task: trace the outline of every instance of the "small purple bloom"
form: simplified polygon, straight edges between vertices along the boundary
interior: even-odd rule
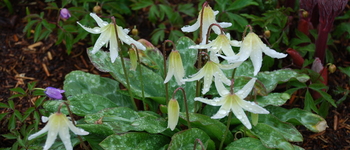
[[[68,9],[64,8],[63,7],[60,11],[60,17],[64,19],[67,19],[71,17],[71,15]]]
[[[45,92],[45,94],[49,97],[53,99],[62,99],[63,97],[61,93],[63,93],[66,91],[57,88],[51,87],[47,87],[44,92]]]

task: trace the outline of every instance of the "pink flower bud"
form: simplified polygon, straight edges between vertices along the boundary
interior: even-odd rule
[[[60,11],[60,17],[64,19],[67,19],[71,17],[71,15],[68,9],[64,8],[63,7]]]

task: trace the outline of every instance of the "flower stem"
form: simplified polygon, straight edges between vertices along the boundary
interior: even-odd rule
[[[133,93],[132,95],[129,79],[127,74],[128,74],[126,69],[124,59],[123,60],[121,49],[120,51],[118,46],[118,53],[119,53],[122,64],[123,72],[124,70],[124,75],[126,80],[128,91],[130,96],[130,100],[133,106],[134,110],[137,110],[137,107],[134,100]],[[113,21],[116,34],[117,43],[121,44],[120,43],[120,42],[118,38],[118,36],[117,25],[114,17],[111,17],[112,21]]]
[[[172,98],[173,96],[173,100],[174,98],[175,93],[179,90],[183,90],[182,91],[184,97],[184,101],[186,113],[186,119],[188,124],[188,128],[191,129],[190,121],[189,117],[188,106],[187,101],[186,94],[185,90],[181,87],[177,88],[174,92]]]
[[[232,116],[232,112],[230,112],[228,118],[226,129],[226,130],[221,141],[220,145],[219,150],[222,150],[223,145],[225,140],[227,136],[227,134],[229,130],[230,125]]]
[[[147,106],[145,102],[144,89],[144,85],[142,75],[141,61],[139,55],[139,53],[135,45],[134,44],[130,44],[135,47],[132,48],[135,50],[137,57],[138,63],[140,66],[138,67],[139,77],[140,82],[142,91],[141,95],[142,93],[142,98],[143,106],[144,110],[147,110]]]

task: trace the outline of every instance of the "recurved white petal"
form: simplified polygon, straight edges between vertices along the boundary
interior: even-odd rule
[[[223,98],[219,97],[215,98],[211,100],[206,98],[199,97],[195,97],[194,101],[195,100],[196,101],[200,101],[200,102],[208,104],[214,106],[220,106],[224,104],[225,102]]]
[[[46,125],[44,128],[37,132],[33,134],[28,137],[28,140],[31,140],[45,133],[49,130],[49,126]]]
[[[97,27],[92,28],[86,27],[78,22],[77,22],[82,28],[88,32],[92,33],[93,34],[100,34],[102,32],[101,28]]]
[[[110,32],[102,32],[101,34],[95,43],[95,44],[92,51],[90,52],[93,54],[95,54],[99,49],[100,51],[101,47],[108,43],[109,39],[110,40],[112,33]]]
[[[231,102],[228,102],[227,99],[227,97],[223,97],[223,98],[227,100],[223,100],[225,102],[220,108],[216,114],[211,117],[213,119],[219,119],[223,118],[229,114],[231,106],[229,105],[231,104],[227,104]]]
[[[238,102],[233,102],[231,108],[231,110],[234,114],[243,124],[245,126],[249,129],[253,128],[252,127],[250,122],[248,118],[243,110],[237,103]]]
[[[260,51],[253,51],[255,52],[251,53],[250,58],[252,62],[254,69],[254,75],[255,77],[260,70],[262,65],[262,52]]]
[[[104,21],[94,13],[90,13],[90,15],[97,23],[99,27],[103,27],[109,24],[109,23]]]
[[[115,34],[112,34],[109,41],[110,50],[110,54],[111,62],[114,63],[114,62],[119,55],[118,48],[119,45],[118,44]]]
[[[50,129],[48,130],[47,137],[45,144],[43,149],[46,150],[50,148],[55,141],[57,137],[58,132],[60,128],[61,127],[56,128],[52,127],[52,123],[51,125],[50,122],[45,126],[50,126]],[[58,126],[60,126],[59,124]]]
[[[77,127],[72,124],[72,122],[68,122],[68,126],[71,131],[77,135],[87,135],[90,133],[88,132],[83,129]]]
[[[217,92],[218,90],[219,95],[223,97],[225,95],[229,94],[229,92],[223,84],[219,79],[215,79],[215,85]]]
[[[62,127],[58,134],[59,134],[59,136],[63,143],[66,149],[67,150],[73,150],[73,149],[70,139],[70,135],[69,131],[68,126],[62,126]]]
[[[122,28],[123,27],[117,26],[118,32],[118,36],[122,42],[123,42],[129,45],[132,43],[133,44],[139,49],[142,50],[146,50],[146,47],[139,42],[136,41],[125,33]]]
[[[287,54],[285,54],[277,52],[274,50],[268,47],[264,44],[263,44],[261,45],[260,46],[262,51],[267,55],[273,58],[283,58],[287,56]]]
[[[196,23],[192,25],[188,25],[181,28],[182,31],[185,32],[192,32],[196,31],[199,27],[200,26],[200,22],[198,18],[196,22]]]
[[[256,78],[252,78],[243,88],[236,92],[236,95],[239,95],[242,99],[246,98],[253,88],[256,81]]]
[[[242,100],[238,102],[241,108],[242,107],[243,109],[256,114],[269,114],[269,111],[268,111],[262,107],[253,102]]]

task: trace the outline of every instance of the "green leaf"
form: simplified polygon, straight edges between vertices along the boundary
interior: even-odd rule
[[[26,92],[22,89],[24,88],[18,87],[17,88],[13,88],[9,90],[12,91],[17,92],[21,94],[26,94]]]
[[[87,73],[80,71],[72,71],[65,77],[64,86],[65,94],[67,97],[72,96],[79,94],[89,94],[87,93],[96,94],[102,96],[106,98],[107,98],[115,104],[111,106],[116,106],[114,105],[128,107],[132,108],[132,105],[129,97],[119,93],[116,91],[120,91],[119,84],[118,82],[112,79],[101,77],[100,76]]]
[[[21,121],[22,122],[27,119],[28,116],[32,114],[32,112],[36,109],[33,107],[29,107],[24,113],[24,114]]]
[[[344,73],[348,76],[350,77],[350,67],[339,67],[339,70]]]
[[[290,95],[286,93],[270,93],[266,96],[258,96],[256,100],[256,101],[260,106],[264,107],[268,105],[279,106],[283,105],[289,98],[290,100]]]
[[[125,77],[121,62],[120,57],[117,58],[113,64],[110,59],[109,53],[101,51],[99,51],[95,54],[92,54],[91,51],[92,48],[89,48],[88,53],[89,56],[92,62],[95,66],[97,68],[101,71],[108,72],[110,72],[114,78],[118,81],[123,84],[124,87],[128,87]],[[144,91],[144,95],[146,98],[150,98],[165,97],[165,89],[164,92],[160,91],[160,90],[164,89],[163,77],[150,69],[145,67],[146,66],[141,65],[142,70],[142,74]],[[129,79],[131,89],[134,94],[140,97],[142,96],[142,86],[140,82],[139,81],[139,73],[135,71],[131,71],[127,70],[127,74]],[[130,60],[124,59],[125,65],[126,68],[131,68]]]
[[[12,133],[9,133],[5,134],[0,135],[4,137],[5,137],[5,138],[10,140],[13,139],[17,139],[17,136]]]
[[[103,141],[99,145],[105,149],[117,149],[132,150],[136,149],[149,150],[153,150],[160,149],[169,142],[168,138],[162,135],[145,133],[143,132],[130,132],[125,134],[117,135],[112,135],[108,137]]]
[[[90,124],[94,124],[96,122],[101,122],[106,125],[113,129],[114,133],[122,133],[127,132],[131,130],[136,131],[142,131],[142,130],[138,128],[133,126],[132,123],[133,122],[140,117],[137,112],[136,112],[129,108],[123,107],[115,107],[117,108],[106,109],[94,114],[89,114],[85,116],[85,121]]]
[[[195,17],[195,6],[194,8],[193,4],[189,3],[190,4],[178,4],[178,8],[177,6],[179,12],[181,12],[191,17]]]
[[[9,108],[13,109],[14,111],[15,107],[13,100],[8,100],[8,104]]]
[[[282,69],[278,70],[269,72],[267,71],[258,73],[257,77],[259,81],[261,81],[265,86],[268,92],[270,92],[275,89],[276,85],[283,82],[287,82],[293,79],[295,79],[299,81],[300,82],[305,82],[309,80],[311,78],[305,74],[300,74],[290,69]]]
[[[210,117],[205,115],[193,113],[189,113],[190,123],[192,128],[198,128],[206,132],[211,138],[216,140],[217,141],[221,141],[223,136],[225,133],[226,129],[226,125],[225,125],[218,120],[211,119]],[[185,113],[180,112],[180,116],[179,120],[182,124],[187,125],[186,117]],[[232,140],[233,142],[233,136],[229,131],[225,140],[225,144],[229,144]]]
[[[42,39],[39,39],[39,35],[40,36],[42,32],[41,33],[42,28],[42,24],[40,23],[38,24],[37,25],[34,31],[34,42],[38,42],[36,41],[40,40]]]
[[[202,130],[196,128],[192,128],[187,130],[181,131],[177,133],[173,136],[168,148],[168,150],[190,149],[196,149],[203,150],[201,149],[213,150],[215,149],[215,145],[214,143],[206,133]],[[196,140],[200,140],[203,144],[204,148],[202,148],[200,144],[196,142],[198,141]],[[196,147],[194,147],[194,144],[196,143]]]
[[[144,115],[146,115],[142,117],[135,120],[132,124],[134,126],[149,133],[160,133],[166,130],[167,128],[167,121],[163,118],[161,117],[157,114],[146,113],[145,111],[138,112],[140,116]]]
[[[311,110],[316,111],[314,112],[318,113],[318,110],[314,102],[314,100],[311,95],[309,91],[310,90],[307,90],[305,95],[304,106],[304,110],[310,111],[311,113]]]
[[[10,113],[8,112],[4,112],[6,113],[1,113],[0,116],[0,121],[8,114]]]
[[[0,108],[10,108],[8,105],[4,103],[0,103]]]
[[[284,122],[288,122],[292,123],[296,125],[303,125],[310,130],[314,132],[319,132],[324,131],[327,126],[327,122],[320,116],[304,110],[298,109],[300,108],[295,108],[288,110],[284,108],[272,106],[267,106],[266,109],[270,111],[271,114],[275,116],[279,119]]]
[[[106,137],[110,135],[114,134],[113,129],[106,125],[102,124],[80,124],[77,126],[89,132],[89,137],[90,135],[93,136],[101,136],[105,138]],[[101,140],[102,142],[102,139]]]
[[[69,97],[68,98],[69,102],[71,111],[75,114],[80,116],[84,116],[88,114],[91,114],[96,113],[106,108],[110,108],[117,107],[117,105],[107,98],[104,97],[96,94],[79,94]]]
[[[240,10],[245,7],[251,5],[258,5],[258,3],[257,3],[252,0],[235,0],[227,9],[226,11],[231,11]]]
[[[293,149],[293,147],[280,133],[270,126],[266,124],[262,123],[259,123],[251,129],[251,133],[259,138],[264,145],[269,148],[290,149]]]
[[[250,137],[243,137],[245,138],[241,138],[229,144],[225,149],[228,150],[270,150],[270,148],[265,147],[261,142],[259,139]]]
[[[274,116],[270,114],[262,114],[264,115],[259,115],[259,122],[270,126],[271,127],[281,135],[288,141],[295,142],[302,142],[303,140],[303,138],[301,134],[292,124],[280,121],[279,119]]]
[[[136,3],[132,3],[134,4],[130,7],[134,10],[136,10],[144,8],[149,6],[153,4],[153,1],[151,0],[143,0]]]
[[[42,97],[38,98],[35,102],[35,106],[38,107],[42,105],[44,100],[45,100],[46,97]]]
[[[35,23],[39,22],[39,20],[31,20],[33,21],[29,21],[26,25],[23,30],[23,32],[29,32],[29,34],[32,27]]]

